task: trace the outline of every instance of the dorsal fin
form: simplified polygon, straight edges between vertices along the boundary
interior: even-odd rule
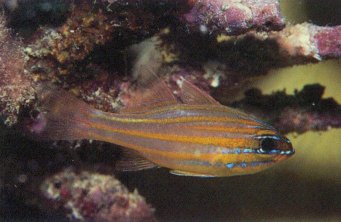
[[[220,105],[220,103],[213,98],[208,94],[200,89],[198,87],[191,83],[187,80],[183,78],[181,80],[181,93],[180,97],[182,101],[184,104],[203,105],[207,104]]]
[[[124,148],[122,151],[121,157],[115,164],[115,169],[119,171],[136,171],[158,167],[157,165],[151,162],[143,157],[137,152],[132,150],[128,150]]]
[[[172,93],[167,85],[163,80],[156,76],[156,74],[152,73],[156,77],[144,82],[139,84],[137,90],[133,94],[133,95],[130,99],[128,104],[123,108],[122,108],[120,112],[129,113],[143,113],[150,110],[161,107],[173,105],[178,104],[177,100]],[[150,72],[152,71],[147,68],[144,68]]]

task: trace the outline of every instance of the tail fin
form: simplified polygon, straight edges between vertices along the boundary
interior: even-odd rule
[[[89,105],[65,91],[48,88],[44,88],[38,93],[41,112],[30,126],[30,131],[39,138],[46,140],[74,140],[87,138],[88,125],[87,122],[92,109]]]

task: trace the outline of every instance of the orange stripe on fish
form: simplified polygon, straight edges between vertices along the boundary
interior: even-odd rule
[[[137,123],[158,123],[167,124],[176,123],[197,122],[222,122],[239,123],[247,125],[248,124],[252,126],[256,126],[261,125],[255,122],[250,120],[236,119],[225,117],[218,117],[202,116],[198,116],[180,117],[169,119],[158,119],[136,118],[121,118],[117,116],[113,117],[114,116],[105,116],[101,115],[101,116],[92,115],[92,117],[114,121],[120,122]]]
[[[190,129],[193,129],[207,131],[217,131],[228,132],[233,133],[233,132],[237,133],[252,134],[256,135],[257,134],[274,134],[274,132],[270,130],[260,130],[256,128],[244,128],[220,126],[210,125],[196,125],[192,126],[188,126],[190,127],[184,126]]]
[[[178,142],[188,143],[192,143],[210,145],[223,146],[227,147],[230,146],[234,147],[247,146],[251,146],[253,139],[251,138],[232,138],[210,137],[203,137],[187,136],[183,136],[176,134],[168,134],[152,133],[144,131],[130,130],[125,130],[117,129],[103,125],[94,123],[87,123],[92,127],[105,131],[113,133],[119,133],[127,135],[147,138]]]

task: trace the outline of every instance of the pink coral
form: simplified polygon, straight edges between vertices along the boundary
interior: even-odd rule
[[[247,0],[241,1],[223,0],[206,0],[202,1],[191,1],[193,6],[189,13],[184,14],[185,21],[189,23],[190,25],[199,27],[200,26],[205,27],[209,33],[216,32],[231,34],[239,34],[245,32],[249,29],[276,30],[282,29],[284,26],[284,21],[280,14],[279,3],[277,0],[263,0],[259,1]]]
[[[68,212],[69,218],[72,220],[105,222],[115,221],[120,222],[152,222],[156,220],[153,214],[153,210],[137,192],[130,193],[121,183],[112,176],[103,175],[84,171],[79,173],[77,173],[70,169],[67,169],[46,179],[41,186],[41,190],[44,195],[50,202],[49,206],[61,207],[64,211]]]
[[[5,27],[5,21],[2,14],[0,16],[0,84],[0,111],[1,115],[5,117],[5,122],[9,125],[14,125],[17,121],[18,115],[21,107],[29,104],[32,99],[34,99],[34,90],[33,86],[34,84],[30,77],[25,73],[24,68],[25,63],[24,56],[21,44],[19,41],[13,39],[11,35],[10,30]]]

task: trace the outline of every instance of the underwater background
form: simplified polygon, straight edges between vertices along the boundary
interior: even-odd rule
[[[292,142],[296,152],[292,158],[263,172],[252,175],[208,179],[176,176],[169,174],[168,169],[156,169],[137,172],[121,173],[115,176],[131,191],[137,190],[155,210],[156,218],[160,221],[319,221],[341,221],[341,129],[331,129],[323,132],[306,132],[302,134],[292,133],[287,135]],[[265,95],[278,90],[284,90],[292,95],[296,89],[302,89],[304,85],[318,83],[326,87],[323,98],[332,97],[340,104],[341,100],[341,63],[339,59],[335,59],[314,64],[300,65],[288,68],[276,69],[247,86],[245,90],[254,87],[260,88]],[[341,3],[337,1],[298,0],[282,0],[281,5],[281,10],[288,22],[292,24],[301,23],[306,21],[323,26],[341,25]],[[15,198],[10,198],[10,194],[0,193],[0,221],[68,221],[65,217],[58,213],[43,212],[37,208],[29,207]],[[0,143],[0,150],[9,145],[2,129]],[[24,141],[26,147],[31,145],[34,150],[34,145]],[[243,98],[243,91],[237,96]]]

